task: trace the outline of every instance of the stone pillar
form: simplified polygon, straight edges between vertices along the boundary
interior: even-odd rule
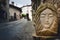
[[[6,0],[6,8],[7,16],[7,20],[8,22],[10,17],[8,16],[10,15],[9,12],[9,0]]]
[[[58,31],[58,23],[57,10],[54,5],[53,5],[49,3],[47,4],[48,3],[44,4],[41,4],[36,11],[35,15],[33,19],[34,19],[34,22],[35,26],[34,26],[36,31],[37,32],[33,34],[33,39],[36,40],[53,40],[57,39],[58,35],[57,37]]]

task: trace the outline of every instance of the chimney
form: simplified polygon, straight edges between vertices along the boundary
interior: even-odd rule
[[[14,2],[12,0],[12,5],[14,5]]]

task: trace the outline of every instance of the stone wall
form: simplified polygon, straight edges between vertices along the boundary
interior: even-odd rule
[[[8,21],[9,19],[8,19],[9,18],[9,15],[8,14],[9,14],[9,0],[0,0],[0,7],[2,8],[0,9],[0,13],[2,13],[2,14],[0,14],[0,15],[3,15],[1,17],[2,18],[1,20],[2,20],[1,22],[5,22]],[[1,10],[3,10],[1,11]]]
[[[14,13],[16,13],[16,17],[18,21],[19,20],[21,16],[21,12],[18,10],[14,8],[10,7],[9,9],[10,15],[10,20],[12,15],[14,20]]]

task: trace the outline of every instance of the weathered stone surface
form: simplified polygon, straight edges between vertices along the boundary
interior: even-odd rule
[[[57,13],[56,9],[53,5],[49,4],[43,4],[39,6],[34,16],[35,20],[33,21],[35,21],[35,25],[36,35],[39,36],[56,36],[57,34],[58,26]]]

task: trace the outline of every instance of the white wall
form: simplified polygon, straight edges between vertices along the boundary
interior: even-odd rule
[[[32,12],[32,7],[30,6],[25,6],[27,7],[23,7],[22,10],[22,14],[26,14],[29,13],[29,17],[32,21],[32,14],[31,10]],[[27,12],[27,10],[28,10],[28,11]]]

